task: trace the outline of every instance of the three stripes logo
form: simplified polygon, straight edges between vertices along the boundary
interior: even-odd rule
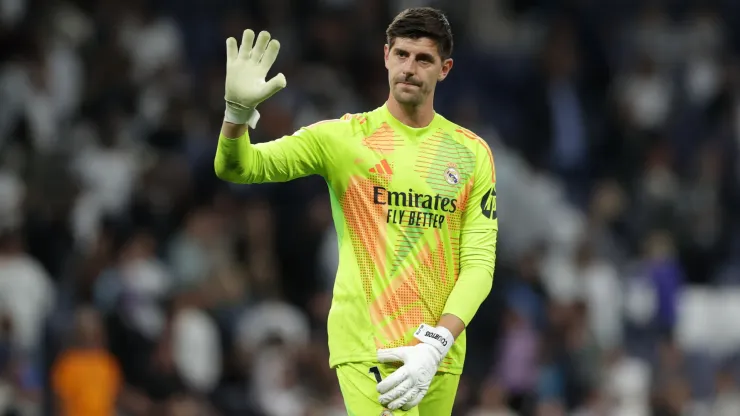
[[[389,174],[387,175],[393,174],[392,168],[389,164],[386,159],[382,159],[380,163],[377,164],[373,167],[369,169],[370,174],[371,173],[378,174]]]

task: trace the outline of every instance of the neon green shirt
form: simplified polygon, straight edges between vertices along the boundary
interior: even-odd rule
[[[410,128],[394,118],[385,105],[367,113],[348,114],[337,120],[323,121],[271,142],[251,145],[247,134],[237,139],[220,138],[214,168],[221,179],[237,183],[281,182],[313,174],[323,175],[329,187],[333,217],[338,235],[339,263],[328,321],[328,331],[331,367],[346,362],[376,361],[376,349],[415,344],[413,332],[422,323],[436,325],[442,314],[454,314],[468,324],[491,289],[498,225],[496,210],[495,174],[493,156],[488,146],[480,137],[437,114],[426,128]],[[440,371],[462,373],[466,342],[464,331],[441,364]]]

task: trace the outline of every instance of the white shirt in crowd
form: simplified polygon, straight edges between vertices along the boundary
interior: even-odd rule
[[[53,282],[41,264],[33,258],[24,254],[10,256],[0,256],[0,313],[8,314],[12,320],[14,341],[17,346],[28,352],[34,352],[38,349],[45,319],[54,306],[55,300]]]

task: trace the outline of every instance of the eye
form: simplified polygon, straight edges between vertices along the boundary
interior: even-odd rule
[[[423,68],[429,68],[433,66],[433,61],[428,59],[419,59],[418,61],[418,65]]]
[[[430,65],[435,63],[435,58],[429,54],[423,53],[424,54],[420,54],[417,56],[417,60],[422,64],[426,66]]]

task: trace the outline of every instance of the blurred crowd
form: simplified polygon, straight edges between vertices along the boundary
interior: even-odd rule
[[[0,416],[37,414],[162,416],[217,415],[301,416],[346,414],[328,358],[325,324],[338,259],[325,182],[314,176],[279,185],[235,186],[214,178],[213,157],[224,109],[225,39],[249,28],[269,30],[283,45],[275,68],[286,75],[289,86],[261,106],[262,120],[252,136],[256,143],[273,139],[316,121],[376,108],[387,98],[387,76],[381,60],[385,26],[404,7],[433,4],[448,12],[455,36],[455,69],[437,91],[436,110],[488,140],[496,159],[500,230],[494,288],[469,329],[469,351],[454,414],[463,416],[556,415],[740,415],[740,344],[729,308],[707,309],[740,284],[740,2],[732,0],[105,0],[0,0]],[[699,290],[704,301],[687,308],[687,293]]]

